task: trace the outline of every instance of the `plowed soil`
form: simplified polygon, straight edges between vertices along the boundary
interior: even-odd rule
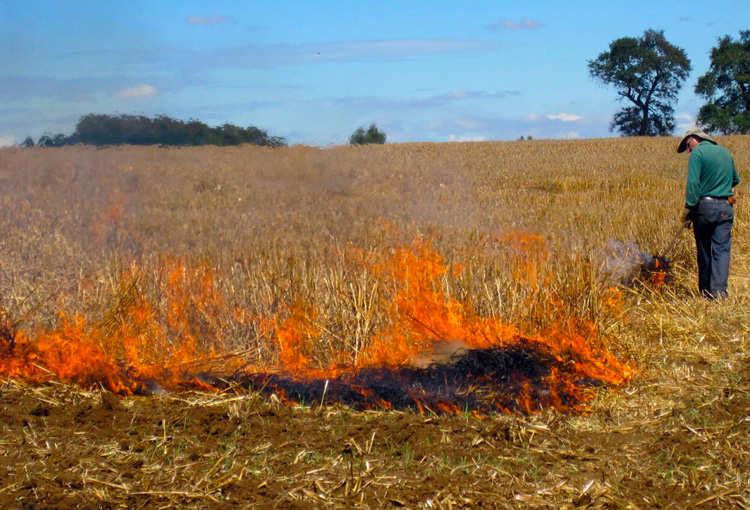
[[[574,416],[550,412],[532,416],[423,415],[412,412],[360,412],[338,406],[293,406],[238,390],[217,394],[192,394],[143,397],[119,397],[107,392],[87,392],[61,383],[33,388],[14,381],[4,383],[0,407],[0,507],[5,509],[332,508],[745,508],[748,487],[735,472],[748,464],[750,432],[749,369],[744,366],[734,384],[713,395],[692,395],[703,403],[680,401],[649,419],[637,418],[638,385],[622,397],[603,393],[602,402],[620,397],[619,409],[630,406],[630,418],[613,414],[611,405],[601,405],[590,414]]]

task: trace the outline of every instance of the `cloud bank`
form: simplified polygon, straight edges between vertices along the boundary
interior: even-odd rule
[[[150,98],[156,97],[161,93],[154,87],[147,84],[141,84],[136,86],[124,89],[119,91],[115,94],[118,98],[127,100],[131,99]]]
[[[581,116],[565,113],[564,112],[559,114],[553,115],[547,115],[547,118],[551,120],[560,120],[564,122],[568,122],[580,120]]]
[[[522,18],[520,22],[517,23],[511,20],[503,18],[496,23],[485,25],[485,28],[491,31],[496,31],[500,29],[515,30],[526,30],[543,28],[545,25],[538,21],[527,18]]]
[[[453,103],[459,101],[475,99],[490,99],[503,98],[512,95],[520,95],[519,91],[510,91],[491,93],[480,91],[453,91],[424,99],[416,99],[411,101],[410,105],[415,106],[441,106]]]

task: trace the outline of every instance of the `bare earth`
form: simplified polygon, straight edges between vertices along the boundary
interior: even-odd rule
[[[34,387],[7,382],[2,389],[0,448],[0,507],[7,509],[217,508],[747,508],[747,486],[722,485],[723,471],[749,465],[747,442],[750,435],[750,365],[739,368],[736,383],[699,407],[686,400],[650,420],[624,424],[602,407],[583,417],[550,413],[530,416],[421,415],[410,411],[360,412],[340,407],[295,407],[236,389],[220,394],[194,394],[122,398],[107,392],[87,392],[62,384]],[[697,372],[711,369],[701,360],[683,360]],[[625,397],[637,406],[637,390]],[[738,457],[734,458],[732,444],[737,445]]]

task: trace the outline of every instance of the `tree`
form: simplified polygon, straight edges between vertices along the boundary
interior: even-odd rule
[[[353,145],[374,144],[385,144],[386,140],[386,134],[378,129],[375,123],[372,123],[366,132],[361,126],[349,137],[349,143]]]
[[[626,37],[615,40],[609,45],[609,51],[603,52],[595,59],[588,62],[590,76],[614,87],[621,99],[633,103],[615,114],[609,131],[617,130],[624,136],[655,136],[671,134],[675,127],[673,104],[682,85],[692,68],[685,50],[671,44],[665,39],[663,31],[648,29],[640,38]]]
[[[750,134],[750,30],[742,30],[739,41],[733,41],[729,35],[718,39],[718,45],[711,50],[710,57],[711,62],[709,70],[699,78],[694,92],[708,101],[700,109],[697,120],[709,132],[720,132],[724,134]]]
[[[53,135],[46,133],[40,137],[37,145],[41,147],[61,147],[67,144],[67,138],[64,134],[60,133]]]

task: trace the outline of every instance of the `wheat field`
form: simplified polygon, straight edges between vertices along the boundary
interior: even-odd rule
[[[5,334],[30,341],[82,334],[95,343],[118,337],[121,343],[108,345],[111,356],[169,367],[172,356],[206,356],[196,370],[244,366],[314,371],[371,360],[378,340],[397,323],[390,307],[398,291],[379,271],[404,246],[424,255],[405,269],[415,273],[424,260],[438,261],[437,276],[428,282],[429,291],[480,321],[496,320],[530,337],[566,324],[589,343],[605,342],[608,359],[628,367],[629,375],[591,395],[585,406],[570,414],[541,407],[525,418],[496,416],[516,459],[491,472],[515,487],[504,503],[482,495],[484,489],[458,496],[457,489],[429,499],[433,508],[461,508],[480,501],[494,508],[688,508],[748,508],[750,501],[748,421],[750,402],[749,314],[750,245],[743,182],[738,186],[729,298],[715,303],[699,297],[692,232],[679,230],[688,157],[676,153],[677,138],[611,139],[384,145],[380,146],[183,148],[123,147],[8,148],[0,150],[2,217],[0,243],[0,296]],[[326,469],[288,479],[267,500],[268,506],[371,507],[377,503],[426,508],[416,480],[435,475],[440,454],[427,453],[404,464],[405,450],[380,457],[383,469],[406,477],[400,493],[392,482],[332,481],[352,466],[343,461],[361,448],[333,454],[317,451]],[[241,448],[222,454],[223,468],[205,468],[203,477],[177,477],[180,457],[166,446],[140,464],[170,466],[183,488],[169,493],[168,482],[125,481],[112,477],[59,485],[67,497],[109,505],[138,504],[233,508],[227,489],[241,487],[248,468],[240,469]],[[18,377],[5,378],[3,395],[45,392],[45,404],[54,408],[87,399],[104,403],[99,383],[44,374],[42,390]],[[667,281],[658,285],[641,270],[644,263],[665,250],[675,236]],[[726,136],[717,139],[733,153],[742,180],[750,166],[750,137]],[[255,406],[278,408],[275,401],[209,401],[237,419]],[[485,483],[490,465],[473,457],[474,465],[455,463],[471,487]],[[274,480],[280,468],[267,458],[254,472],[253,498]],[[21,466],[6,464],[0,472],[13,481],[5,494],[32,500],[20,479]],[[587,472],[587,451],[610,457],[612,465],[597,462],[598,478],[570,475]],[[500,441],[479,418],[460,429],[486,431],[465,440]],[[19,424],[5,421],[0,446],[10,453]],[[642,446],[632,452],[602,435],[626,437]],[[567,459],[562,475],[559,457],[551,464],[541,451],[551,450]],[[338,409],[348,420],[370,422],[371,416]],[[479,456],[510,455],[495,442]],[[142,402],[126,400],[126,409],[135,409]],[[55,479],[45,466],[33,469]],[[674,501],[664,495],[665,486],[676,496]],[[374,430],[367,454],[373,457]]]

